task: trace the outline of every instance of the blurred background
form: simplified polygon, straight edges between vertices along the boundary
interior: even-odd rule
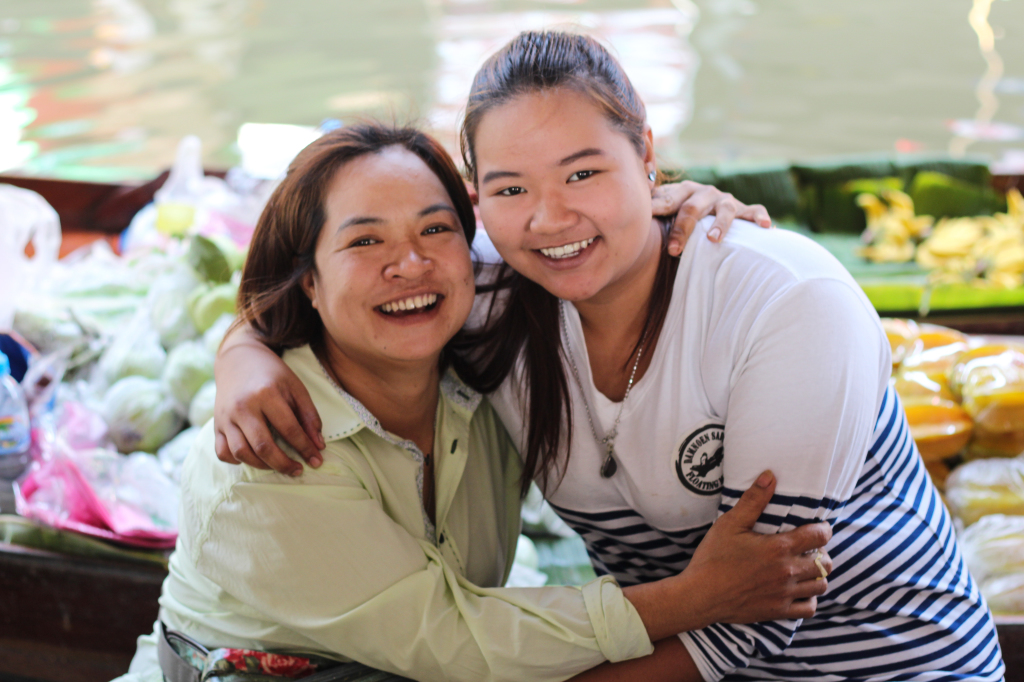
[[[454,150],[455,131],[472,76],[485,57],[523,28],[579,27],[601,38],[615,50],[646,101],[663,165],[678,167],[743,160],[796,160],[835,154],[896,151],[983,155],[1017,173],[1024,164],[1024,4],[1017,0],[545,0],[5,0],[0,7],[0,172],[95,181],[147,179],[171,164],[178,141],[188,133],[200,136],[206,166],[225,169],[239,162],[239,130],[245,122],[318,126],[324,119],[378,116],[423,124]]]

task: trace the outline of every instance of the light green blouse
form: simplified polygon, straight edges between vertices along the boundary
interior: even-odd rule
[[[435,439],[436,530],[422,509],[422,454],[415,445],[386,432],[362,404],[331,382],[309,346],[287,352],[283,358],[306,386],[321,417],[326,446],[323,465],[294,479],[269,471],[221,463],[215,456],[212,423],[205,426],[184,466],[180,534],[160,601],[163,622],[212,647],[224,646],[330,655],[421,680],[562,680],[606,660],[619,661],[649,654],[654,650],[638,614],[609,576],[599,578],[582,587],[501,588],[510,570],[520,529],[519,456],[489,404],[449,372],[442,380]],[[142,680],[155,673],[151,637],[144,637],[131,670]]]

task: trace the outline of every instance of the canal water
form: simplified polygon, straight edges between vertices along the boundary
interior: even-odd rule
[[[453,148],[457,122],[472,75],[485,57],[523,28],[560,27],[588,31],[613,47],[645,99],[663,163],[676,166],[750,160],[780,160],[877,151],[915,151],[981,154],[1013,166],[1024,158],[1024,0],[535,0],[4,0],[0,5],[0,171],[92,180],[142,179],[169,165],[180,137],[192,133],[202,138],[207,166],[226,168],[238,162],[237,132],[245,122],[315,126],[325,119],[376,116],[420,122]]]

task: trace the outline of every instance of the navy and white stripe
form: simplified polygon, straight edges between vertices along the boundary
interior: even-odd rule
[[[1004,670],[993,621],[977,587],[967,571],[955,539],[951,520],[930,480],[913,443],[902,407],[891,386],[886,392],[864,465],[851,498],[845,501],[776,495],[757,525],[760,532],[778,532],[824,518],[833,524],[833,539],[827,547],[834,563],[827,594],[819,598],[817,615],[805,621],[779,621],[749,625],[719,624],[681,636],[705,679],[748,680],[904,680],[920,682],[946,680],[1001,680]],[[654,580],[682,571],[708,526],[674,533],[650,527],[633,509],[588,514],[555,507],[564,520],[582,535],[597,573],[610,573],[624,585]],[[743,491],[726,489],[722,495],[721,512],[733,508]]]

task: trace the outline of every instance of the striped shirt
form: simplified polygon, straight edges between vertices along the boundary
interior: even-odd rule
[[[741,625],[721,624],[679,635],[705,679],[850,680],[1001,680],[1003,666],[991,616],[963,563],[948,516],[921,463],[896,395],[889,387],[890,349],[872,306],[842,266],[812,241],[785,231],[764,231],[737,221],[721,245],[690,238],[681,257],[669,311],[649,368],[624,403],[613,403],[595,389],[579,317],[571,303],[562,304],[567,323],[563,343],[581,375],[577,385],[568,367],[574,429],[570,455],[544,493],[558,514],[583,536],[595,569],[628,586],[680,573],[715,518],[729,510],[763,470],[772,469],[778,481],[774,498],[754,530],[775,534],[813,521],[828,520],[835,533],[828,547],[834,567],[814,619]],[[521,386],[513,378],[492,397],[493,405],[511,433],[523,433]],[[622,412],[615,443],[616,475],[606,479],[599,474],[605,451],[598,443]]]

